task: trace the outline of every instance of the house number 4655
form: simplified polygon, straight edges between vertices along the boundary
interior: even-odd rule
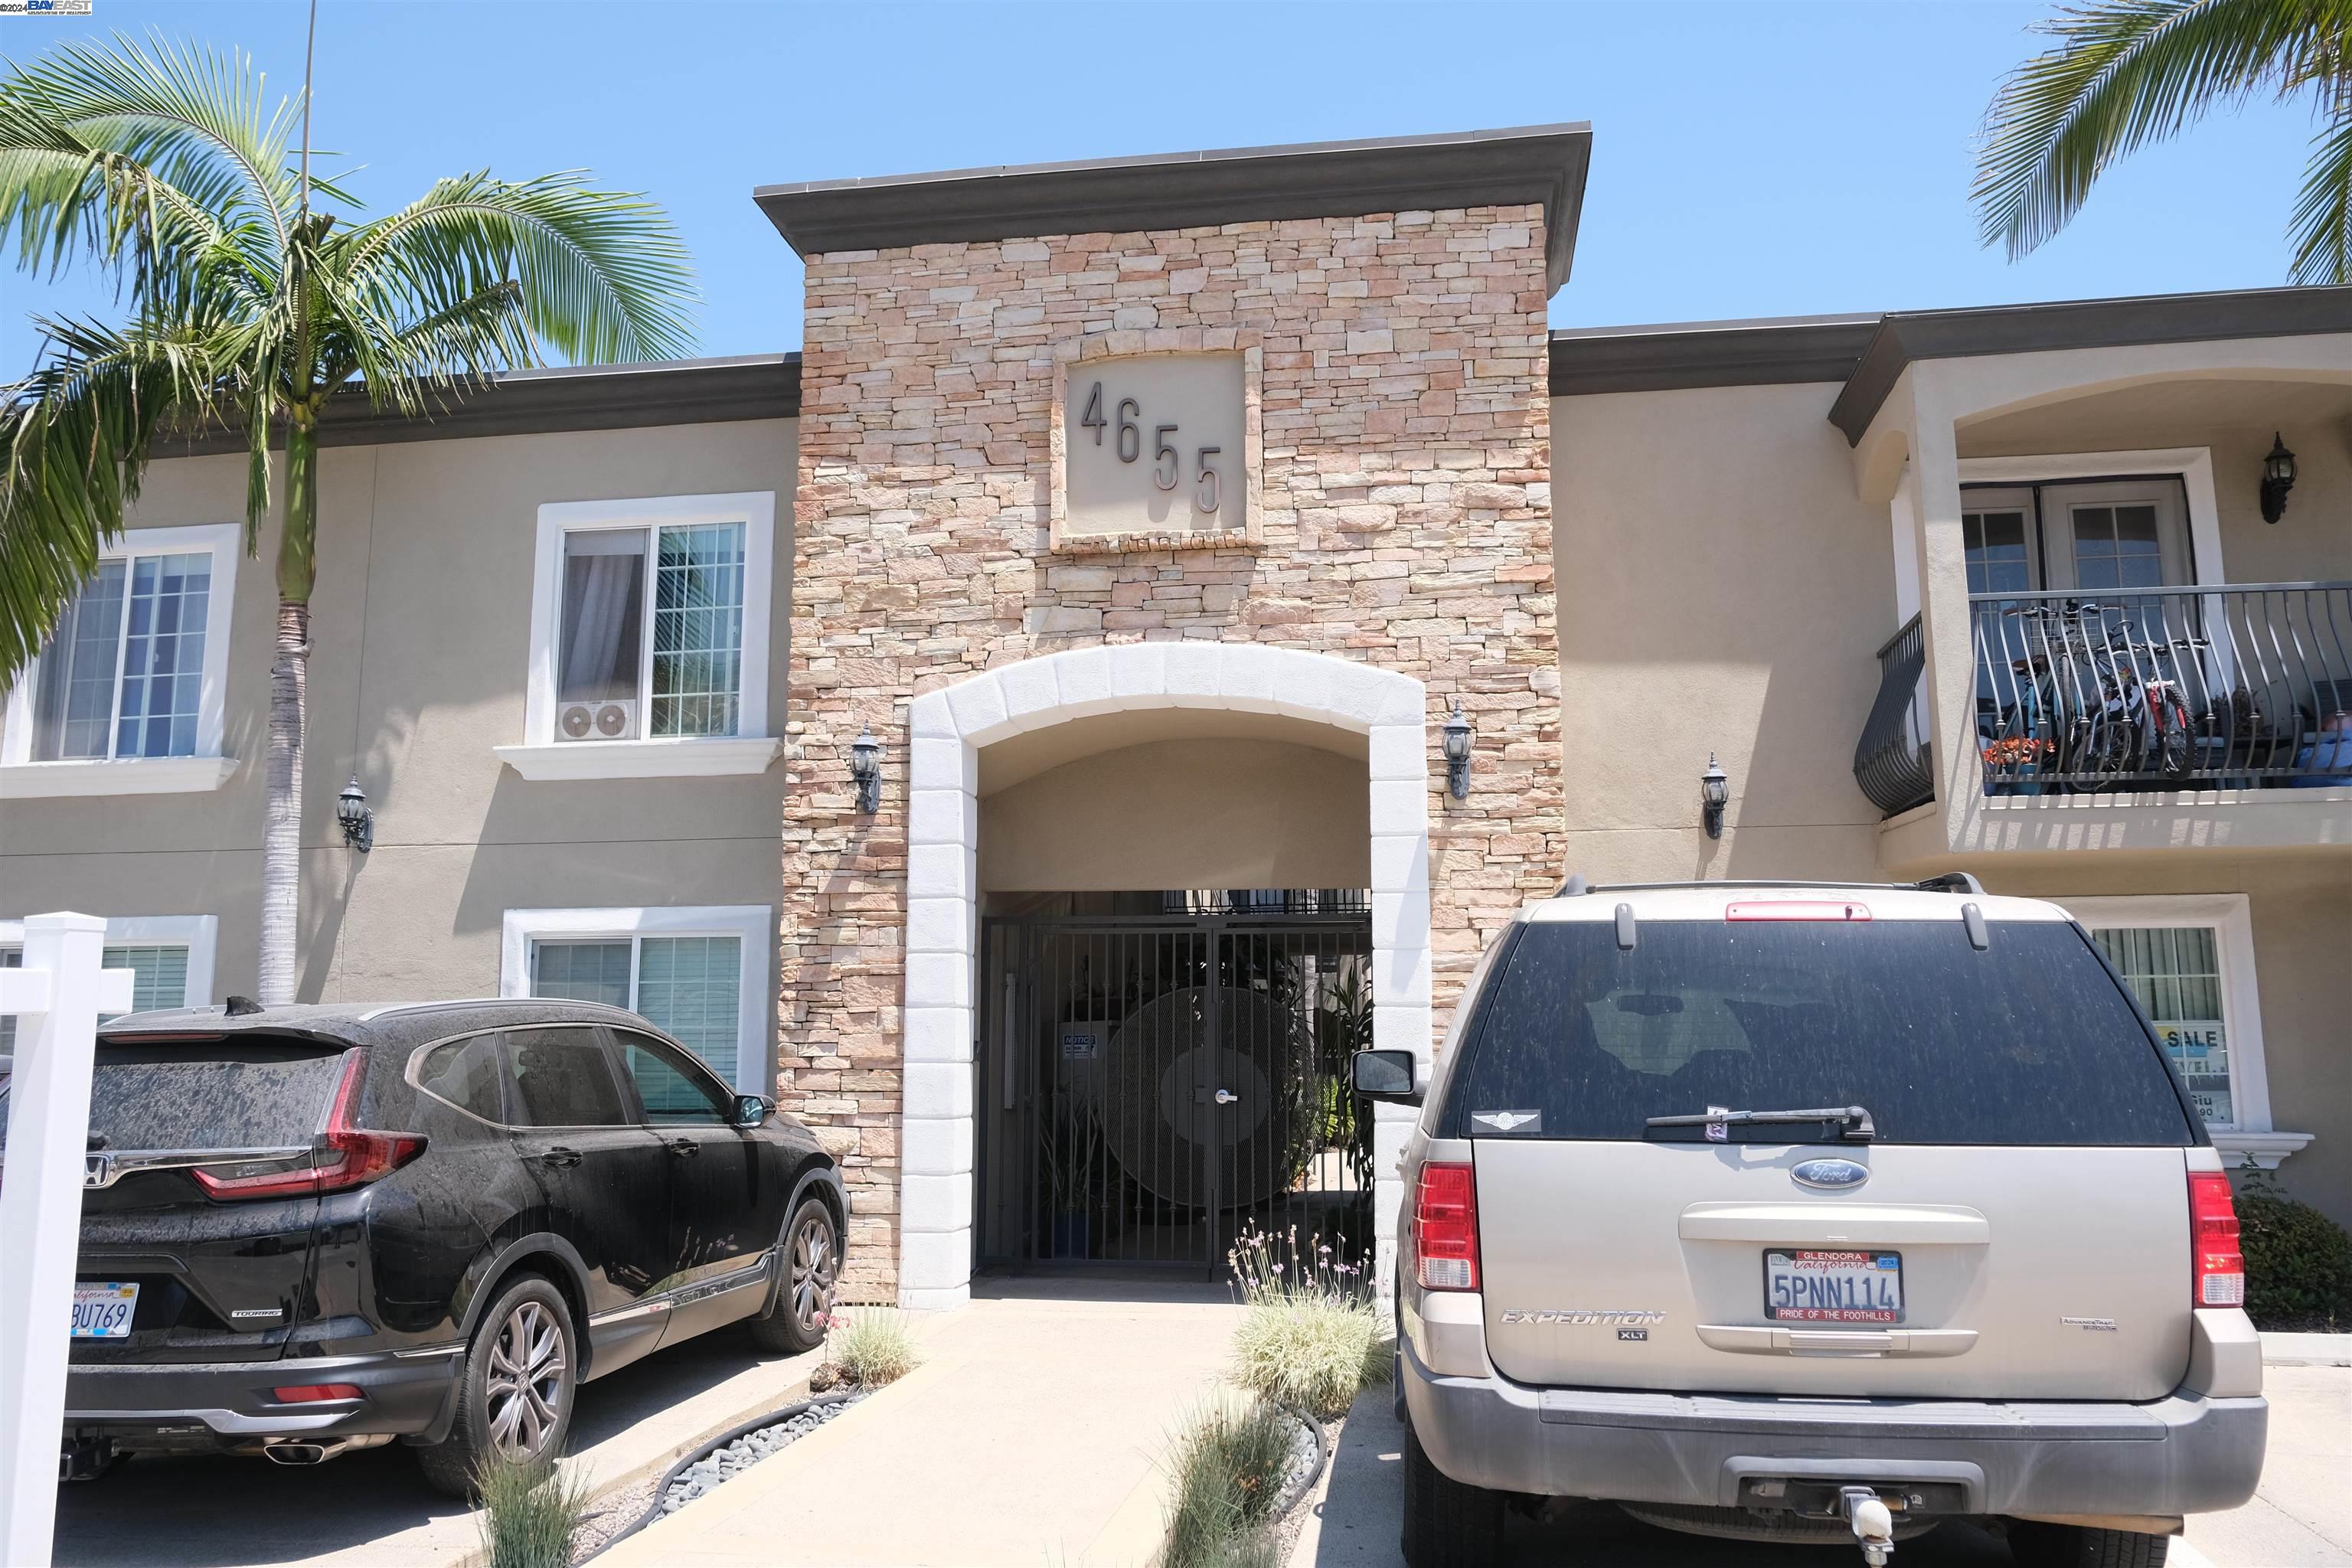
[[[1103,384],[1094,382],[1081,426],[1091,430],[1096,446],[1101,446],[1115,418],[1115,448],[1120,463],[1135,464],[1142,455],[1141,411],[1138,399],[1123,397],[1116,403],[1113,418],[1105,417]],[[1182,458],[1171,439],[1181,426],[1173,423],[1152,426],[1153,457],[1152,479],[1159,490],[1173,491],[1183,479]],[[1209,459],[1221,455],[1220,446],[1205,445],[1195,449],[1192,500],[1198,511],[1213,514],[1219,510],[1221,497],[1220,473]]]

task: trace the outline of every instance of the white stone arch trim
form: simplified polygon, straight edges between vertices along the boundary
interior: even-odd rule
[[[1016,733],[1107,712],[1169,707],[1270,712],[1349,730],[1368,737],[1375,1039],[1381,1047],[1412,1049],[1425,1067],[1431,1059],[1428,699],[1423,681],[1339,657],[1252,645],[1199,641],[1129,644],[1064,651],[1006,665],[916,698],[909,710],[908,897],[901,1146],[899,1301],[906,1308],[949,1309],[969,1300],[973,1247],[975,976],[977,937],[978,752]],[[1375,1169],[1391,1173],[1411,1120],[1381,1118]],[[1382,1175],[1375,1204],[1385,1253],[1392,1236],[1397,1194],[1393,1173]]]

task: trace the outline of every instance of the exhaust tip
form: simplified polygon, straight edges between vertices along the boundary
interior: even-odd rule
[[[264,1454],[271,1461],[279,1465],[298,1467],[314,1466],[322,1462],[328,1458],[328,1450],[324,1445],[312,1442],[280,1442],[265,1445]]]

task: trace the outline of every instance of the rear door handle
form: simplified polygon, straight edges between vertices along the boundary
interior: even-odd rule
[[[695,1141],[682,1137],[669,1142],[667,1146],[672,1154],[680,1157],[690,1157],[698,1154],[699,1146]]]
[[[558,1167],[572,1167],[582,1163],[582,1156],[578,1151],[565,1146],[548,1147],[538,1156],[542,1163]]]

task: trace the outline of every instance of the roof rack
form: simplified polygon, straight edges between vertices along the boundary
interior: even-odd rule
[[[1970,873],[1955,871],[1915,882],[1874,882],[1760,879],[1717,879],[1591,885],[1580,873],[1571,874],[1555,893],[1554,897],[1580,897],[1589,893],[1722,888],[1758,888],[1917,890],[1983,897],[1986,891]]]
[[[605,1004],[561,998],[498,996],[492,997],[454,998],[419,1003],[384,1005],[357,1015],[357,1022],[370,1022],[387,1016],[446,1009],[503,1005],[533,1005],[544,1006],[558,1003],[570,1006],[593,1007],[618,1014],[625,1014],[628,1010]]]

